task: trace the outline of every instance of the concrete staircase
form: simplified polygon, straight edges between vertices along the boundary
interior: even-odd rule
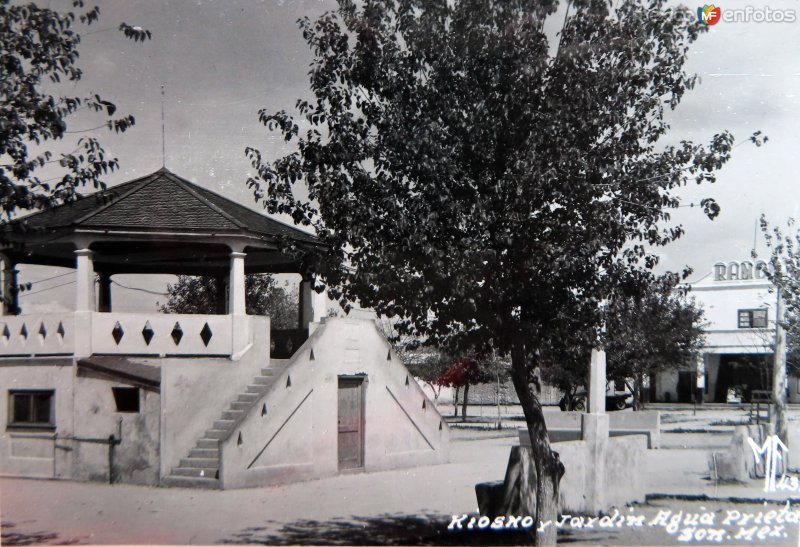
[[[229,409],[223,411],[220,417],[189,452],[188,457],[180,460],[180,464],[172,470],[171,474],[162,480],[162,485],[180,487],[216,489],[220,487],[219,478],[220,461],[219,442],[229,437],[237,425],[243,420],[247,413],[273,385],[288,363],[289,359],[271,359],[269,367],[261,369],[261,372],[231,404]]]

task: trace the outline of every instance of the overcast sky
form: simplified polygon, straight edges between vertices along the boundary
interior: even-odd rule
[[[112,185],[151,173],[162,165],[161,112],[161,85],[165,86],[166,166],[180,176],[256,208],[244,182],[251,169],[244,155],[245,146],[255,146],[274,158],[289,150],[257,122],[257,110],[292,109],[297,98],[308,96],[307,72],[311,56],[295,24],[299,16],[313,17],[334,6],[330,0],[100,0],[101,21],[82,36],[80,65],[86,74],[75,88],[75,95],[91,90],[116,103],[120,112],[134,114],[137,125],[122,136],[100,133],[108,152],[120,159],[121,170],[107,178]],[[723,211],[716,221],[706,220],[699,209],[682,208],[673,217],[686,226],[687,233],[681,241],[663,249],[663,265],[674,270],[689,264],[701,276],[718,260],[747,259],[754,242],[754,223],[763,211],[772,222],[782,223],[798,214],[797,164],[800,121],[800,3],[796,0],[770,1],[770,10],[797,10],[797,23],[718,23],[695,44],[691,52],[688,69],[700,75],[700,84],[670,116],[672,128],[668,141],[687,139],[705,142],[724,128],[733,132],[739,144],[759,129],[770,138],[764,147],[743,144],[735,148],[732,161],[720,172],[717,184],[685,189],[686,204],[708,196],[716,198]],[[69,285],[23,298],[22,303],[30,310],[54,300],[70,307],[72,294]],[[151,30],[153,38],[150,42],[133,44],[114,29],[121,21]],[[718,4],[723,10],[763,6],[762,2],[731,0]],[[51,277],[53,273],[24,269],[22,281]],[[137,307],[151,307],[159,297],[141,293],[137,293]],[[72,0],[51,0],[52,8],[68,9]],[[63,278],[36,284],[38,290],[60,283]],[[142,280],[128,275],[123,281],[134,285]],[[116,302],[134,300],[120,292]],[[701,3],[688,4],[694,11]]]

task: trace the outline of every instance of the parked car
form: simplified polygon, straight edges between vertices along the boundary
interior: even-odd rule
[[[570,410],[577,411],[585,411],[588,403],[588,395],[586,391],[579,391],[572,396],[566,395],[560,400],[559,405],[562,411],[566,411]],[[606,393],[606,411],[621,410],[633,406],[633,397],[631,393]]]

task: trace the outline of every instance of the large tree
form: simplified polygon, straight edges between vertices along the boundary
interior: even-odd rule
[[[13,3],[9,0],[0,0],[0,152],[0,214],[6,219],[16,211],[45,207],[76,198],[76,192],[82,185],[103,186],[102,177],[119,166],[117,159],[108,157],[99,140],[92,135],[100,128],[122,133],[135,123],[133,116],[116,116],[116,106],[96,93],[80,96],[73,95],[74,85],[83,77],[79,62],[80,27],[98,23],[100,12],[98,6],[87,8],[82,0],[73,0],[71,11],[61,11],[30,4]],[[125,36],[137,42],[150,38],[150,31],[121,23],[118,28]],[[101,119],[82,116],[83,124],[92,121],[95,127],[69,125],[82,112],[92,113]],[[55,153],[53,146],[68,151]],[[67,141],[57,146],[54,141]]]
[[[641,408],[643,400],[643,386],[646,378],[663,371],[684,369],[695,366],[698,353],[704,341],[703,326],[703,312],[689,296],[685,288],[679,286],[680,276],[673,274],[666,274],[638,294],[623,295],[610,301],[607,307],[605,347],[608,358],[608,379],[625,381],[633,394],[635,408]]]
[[[787,397],[786,392],[786,374],[800,375],[800,230],[796,229],[794,219],[789,220],[785,229],[775,226],[771,227],[763,214],[760,220],[761,228],[769,254],[769,267],[763,271],[777,290],[776,321],[774,336],[769,341],[773,348],[774,356],[772,369],[773,379],[773,398],[776,433],[785,443],[788,435]]]
[[[664,112],[676,107],[697,79],[683,70],[689,47],[704,29],[691,9],[667,6],[663,0],[578,0],[567,3],[556,42],[551,44],[544,28],[558,6],[555,0],[339,0],[338,10],[298,22],[314,57],[310,70],[311,99],[296,101],[297,113],[260,111],[261,122],[297,146],[296,151],[270,162],[255,148],[246,149],[257,174],[247,182],[270,212],[288,214],[299,224],[312,225],[330,251],[317,265],[333,296],[403,319],[399,327],[437,339],[458,335],[489,344],[511,357],[513,381],[527,421],[536,473],[522,504],[538,521],[557,517],[558,484],[563,468],[548,442],[541,406],[528,382],[539,348],[559,345],[558,339],[569,332],[587,348],[596,343],[601,322],[600,303],[613,292],[650,282],[657,258],[647,249],[677,240],[684,230],[668,223],[670,210],[681,203],[676,191],[690,181],[714,181],[714,173],[728,160],[734,137],[725,131],[713,136],[706,145],[683,141],[676,145],[658,144],[669,128]],[[699,205],[712,218],[720,209],[708,198]],[[555,541],[552,526],[540,540]]]

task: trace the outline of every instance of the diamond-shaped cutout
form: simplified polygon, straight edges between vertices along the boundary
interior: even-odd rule
[[[264,416],[268,414],[266,403],[264,403],[262,408],[261,415]]]
[[[313,349],[313,348],[310,350],[309,361],[314,361],[315,359],[315,355]]]
[[[243,443],[243,439],[241,431],[238,433],[237,444],[238,445],[242,445]]]
[[[175,344],[175,345],[179,345],[184,333],[179,323],[180,322],[176,322],[174,327],[171,333],[171,336]]]
[[[124,330],[121,325],[120,322],[116,322],[114,327],[112,331],[112,336],[118,346],[124,335]]]
[[[426,404],[426,400],[423,399],[422,406],[422,410],[426,410],[427,406]]]
[[[46,339],[47,335],[47,331],[44,322],[42,321],[40,325],[40,327],[38,331],[39,333],[42,337],[42,339]]]
[[[439,431],[442,431],[443,427],[441,420],[439,426]]]
[[[28,335],[28,331],[26,326],[23,322],[23,324],[20,330],[20,335],[25,339],[27,339]]]
[[[146,321],[141,333],[143,338],[148,346],[151,342],[153,338],[155,333],[149,321]]]
[[[387,359],[387,361],[391,361],[391,351],[390,349],[387,353],[386,361]]]
[[[213,333],[208,323],[206,322],[203,328],[200,333],[200,336],[205,346],[207,347],[213,335]]]
[[[408,374],[405,379],[405,386],[408,387],[409,385],[409,379]]]
[[[7,323],[6,325],[5,323],[2,333],[2,337],[6,339],[7,342],[9,340],[11,335],[10,330]]]
[[[287,388],[291,387],[292,383],[291,382],[291,377],[289,376],[287,376],[286,386]]]
[[[60,321],[56,332],[59,337],[63,339],[65,335],[65,329],[62,322]]]

